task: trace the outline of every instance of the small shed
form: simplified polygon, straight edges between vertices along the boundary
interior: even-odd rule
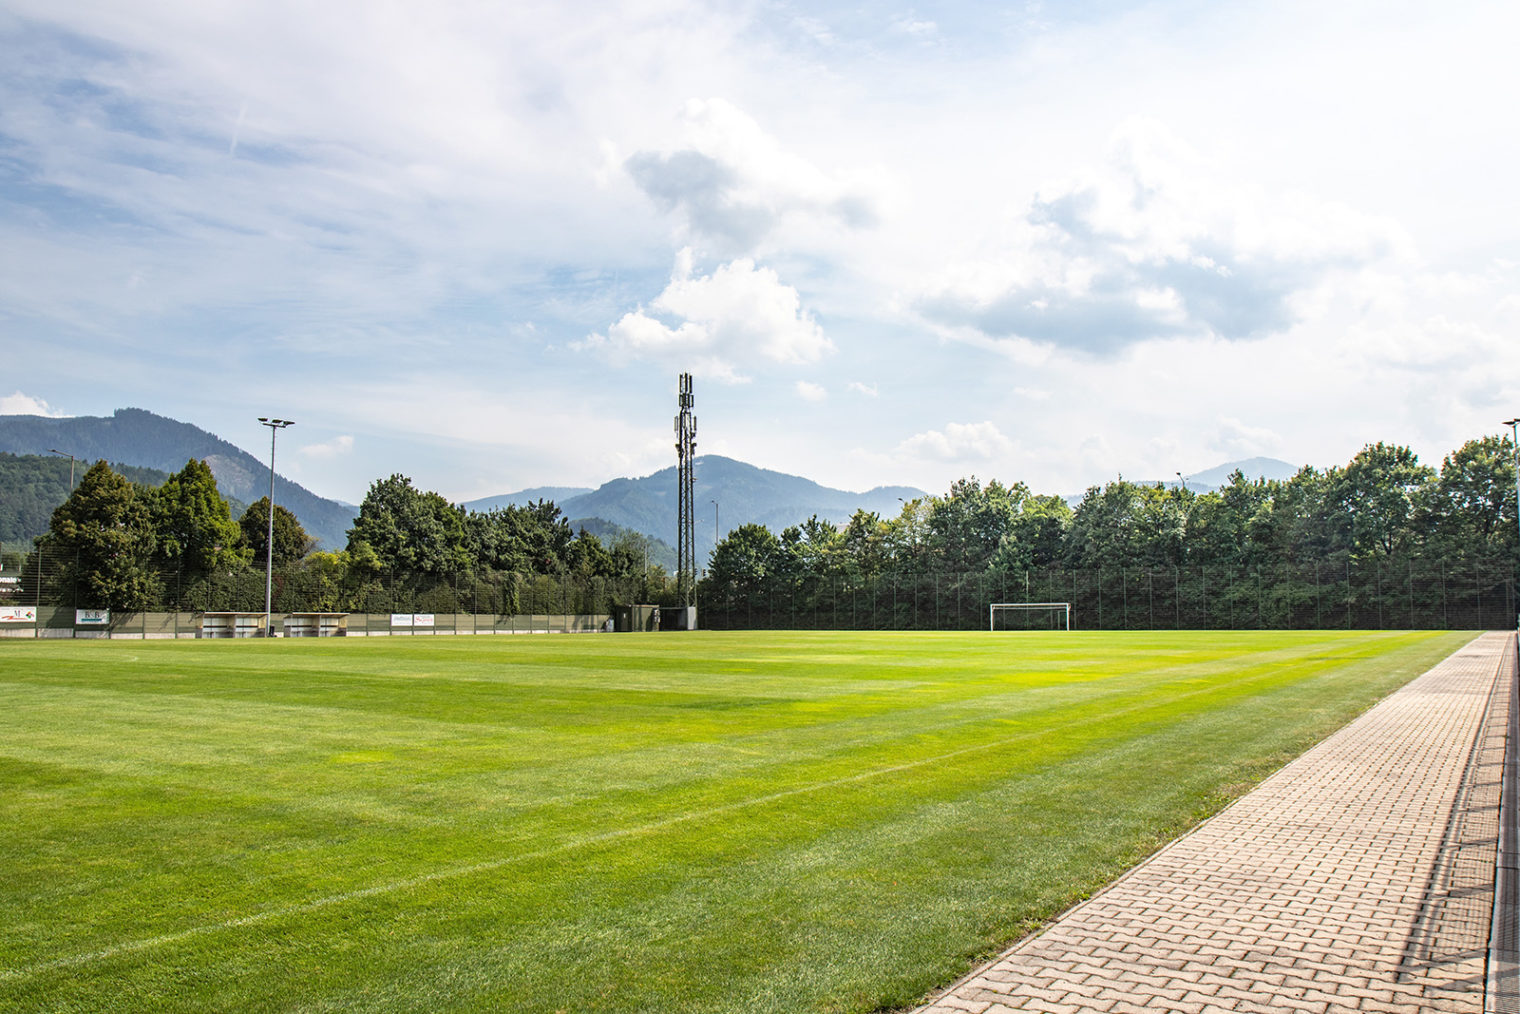
[[[298,612],[288,614],[283,623],[284,637],[327,637],[346,636],[348,612]]]
[[[629,605],[616,605],[613,610],[614,628],[615,632],[655,631],[660,629],[661,619],[661,606],[652,604],[633,604]]]
[[[697,629],[697,606],[676,606],[666,608],[660,618],[659,629],[664,630],[688,631]]]
[[[245,638],[266,636],[266,614],[261,612],[209,611],[201,614],[197,637],[202,638]]]

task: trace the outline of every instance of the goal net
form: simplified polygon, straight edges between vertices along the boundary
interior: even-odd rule
[[[1016,603],[994,603],[989,606],[989,629],[993,631],[1002,630],[1057,629],[1070,630],[1070,602],[1020,602]]]

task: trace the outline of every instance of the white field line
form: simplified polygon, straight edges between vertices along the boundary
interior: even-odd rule
[[[923,767],[970,754],[1002,748],[1035,735],[1055,731],[1051,726],[1033,732],[1027,731],[998,740],[962,748],[900,764],[896,764],[733,802],[704,810],[688,812],[632,828],[619,829],[571,840],[537,851],[452,868],[372,886],[153,937],[119,943],[90,952],[55,959],[13,969],[0,969],[0,983],[24,979],[46,972],[79,967],[118,956],[157,948],[219,931],[257,925],[353,901],[409,889],[441,881],[495,871],[508,866],[606,842],[660,832],[671,827],[788,798]],[[1171,702],[1211,692],[1219,688],[1212,684],[1170,697]],[[1153,701],[1109,713],[1122,714],[1153,706]],[[1268,670],[1257,678],[1269,678],[1277,674]],[[1067,725],[1083,724],[1078,718]]]

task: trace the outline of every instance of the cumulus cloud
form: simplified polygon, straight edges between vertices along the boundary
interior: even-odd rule
[[[0,415],[25,415],[58,418],[66,417],[64,413],[53,410],[44,400],[29,396],[18,390],[12,394],[0,397]]]
[[[583,350],[607,349],[620,354],[636,356],[700,355],[703,375],[734,381],[745,379],[738,369],[748,363],[804,364],[816,361],[834,348],[820,326],[802,306],[798,290],[783,283],[775,271],[743,258],[722,265],[706,276],[696,272],[690,249],[680,252],[670,283],[650,305],[625,314],[602,335],[593,335],[576,345]]]
[[[354,438],[350,435],[339,435],[328,441],[320,443],[306,445],[298,448],[297,453],[307,458],[317,460],[328,460],[341,456],[350,454],[354,448]]]
[[[827,389],[821,385],[807,381],[800,380],[795,383],[795,390],[798,396],[807,401],[814,402],[824,402],[828,397]]]
[[[1003,435],[992,421],[983,421],[976,423],[949,423],[941,430],[931,430],[914,435],[898,445],[897,453],[914,458],[950,462],[984,461],[1005,457],[1014,450],[1014,443]]]
[[[849,391],[868,397],[874,398],[878,397],[878,390],[877,386],[873,384],[869,385],[859,381],[850,381],[847,386]]]
[[[1218,421],[1218,429],[1210,446],[1231,458],[1240,458],[1278,453],[1282,443],[1279,433],[1270,428],[1249,425],[1236,418],[1224,417]]]
[[[994,339],[1020,338],[1093,354],[1112,354],[1135,342],[1154,338],[1195,337],[1243,340],[1283,331],[1297,321],[1297,299],[1339,269],[1353,269],[1406,250],[1407,240],[1391,225],[1342,207],[1264,193],[1246,185],[1217,178],[1196,154],[1154,122],[1136,121],[1119,133],[1104,168],[1040,193],[1011,231],[1015,241],[998,255],[956,265],[925,287],[914,306],[925,319],[952,329],[961,327]]]
[[[720,99],[688,101],[683,114],[692,146],[669,153],[640,150],[626,160],[623,168],[660,210],[679,215],[692,239],[730,253],[750,251],[787,216],[804,216],[844,225],[855,230],[877,224],[876,198],[865,181],[827,173],[787,150],[742,110]]]

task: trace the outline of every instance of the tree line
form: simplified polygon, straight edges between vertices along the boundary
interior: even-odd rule
[[[447,588],[450,611],[459,608],[460,582],[488,584],[487,605],[502,612],[515,610],[524,580],[557,579],[560,587],[639,588],[659,595],[665,584],[663,570],[647,566],[643,537],[627,532],[609,546],[584,531],[574,533],[556,505],[547,500],[477,512],[452,504],[436,493],[418,489],[400,474],[375,482],[367,492],[343,550],[318,552],[293,513],[275,504],[272,552],[277,608],[322,611],[386,611],[399,606],[412,607]],[[53,510],[47,530],[22,568],[25,594],[37,595],[39,574],[57,604],[128,611],[158,608],[262,609],[264,572],[269,546],[269,498],[251,504],[236,522],[207,464],[193,458],[157,487],[131,481],[102,460],[89,468],[64,503]],[[560,595],[564,611],[604,611],[611,602],[593,603]],[[514,593],[504,596],[500,590],[510,583]]]
[[[741,525],[718,544],[698,593],[709,618],[776,616],[782,608],[805,615],[825,595],[835,616],[844,608],[841,589],[869,589],[874,616],[887,589],[951,589],[968,599],[1023,598],[1033,575],[1042,575],[1048,594],[1064,601],[1084,594],[1071,574],[1113,574],[1120,583],[1126,571],[1193,573],[1267,574],[1275,592],[1307,602],[1307,591],[1279,586],[1307,581],[1305,568],[1316,567],[1316,586],[1330,573],[1362,568],[1380,575],[1401,560],[1413,576],[1413,560],[1505,561],[1511,593],[1517,548],[1515,449],[1508,437],[1474,439],[1444,457],[1439,470],[1423,464],[1410,448],[1380,443],[1366,445],[1345,467],[1304,468],[1287,480],[1248,479],[1237,470],[1221,489],[1198,493],[1181,484],[1137,484],[1120,479],[1090,488],[1075,506],[1058,496],[1034,494],[1025,484],[964,478],[945,494],[907,501],[896,518],[860,510],[842,527],[814,518],[776,534],[761,525]],[[954,585],[928,580],[935,575],[958,575]],[[893,616],[903,608],[894,590]],[[961,606],[957,616],[976,616]]]
[[[842,526],[815,517],[777,533],[751,523],[729,531],[712,553],[696,594],[705,615],[732,625],[786,608],[792,618],[827,601],[834,622],[927,626],[950,614],[967,626],[988,600],[1034,596],[1040,574],[1044,595],[1073,600],[1087,594],[1080,574],[1117,575],[1119,598],[1128,617],[1131,572],[1146,572],[1147,606],[1154,613],[1158,571],[1198,572],[1202,583],[1190,593],[1175,576],[1170,608],[1180,624],[1188,601],[1216,596],[1224,580],[1238,599],[1254,573],[1257,620],[1267,604],[1294,623],[1318,623],[1326,608],[1323,573],[1343,571],[1348,617],[1357,567],[1373,574],[1378,593],[1402,560],[1413,617],[1416,561],[1483,561],[1475,595],[1494,603],[1493,580],[1513,583],[1517,544],[1514,447],[1508,438],[1488,437],[1467,442],[1432,469],[1406,447],[1370,443],[1344,467],[1304,468],[1287,480],[1250,480],[1237,471],[1221,489],[1200,493],[1179,484],[1138,484],[1119,479],[1090,489],[1074,506],[1059,496],[1036,494],[1021,482],[958,480],[945,495],[913,499],[894,518],[860,510]],[[552,501],[471,512],[397,474],[371,484],[342,550],[319,553],[288,509],[274,507],[275,609],[348,611],[602,612],[630,600],[670,604],[674,591],[668,573],[648,560],[649,539],[628,531],[608,542],[572,527]],[[157,487],[131,481],[103,461],[92,466],[56,511],[23,571],[24,592],[63,605],[104,608],[261,609],[270,504],[263,497],[235,519],[208,466],[195,458]],[[1115,593],[1096,583],[1091,611],[1101,612]],[[861,588],[874,597],[862,621]]]

